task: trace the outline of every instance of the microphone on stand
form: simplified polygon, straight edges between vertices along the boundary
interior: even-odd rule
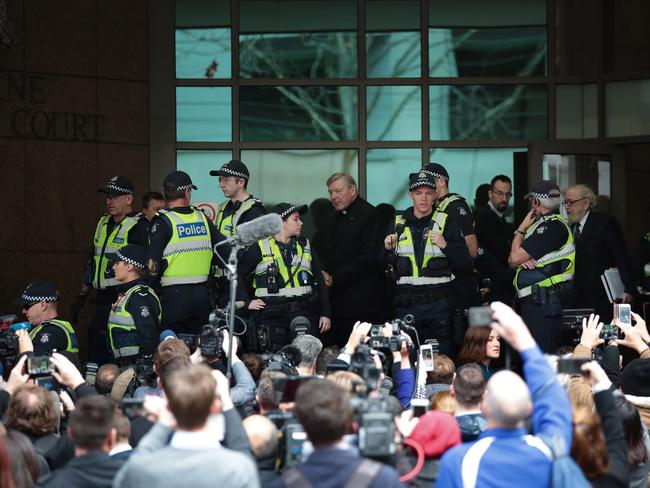
[[[273,236],[281,231],[282,227],[282,219],[278,214],[272,213],[257,218],[249,222],[239,225],[236,229],[237,235],[232,236],[216,244],[214,248],[215,253],[217,247],[226,244],[231,244],[243,246],[251,245],[260,240]]]

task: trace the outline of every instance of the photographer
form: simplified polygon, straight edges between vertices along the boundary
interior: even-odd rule
[[[300,235],[303,224],[299,217],[308,211],[306,206],[299,206],[281,202],[271,211],[281,216],[283,222],[281,231],[273,237],[259,241],[245,252],[239,263],[238,297],[244,301],[251,312],[251,320],[266,333],[267,344],[258,344],[261,348],[275,351],[290,343],[293,331],[289,330],[289,325],[294,317],[303,316],[309,319],[310,325],[308,332],[313,335],[327,332],[331,326],[331,313],[327,290],[318,259],[308,239]],[[249,297],[248,290],[251,286],[254,291],[254,298]],[[317,302],[316,311],[312,310],[314,302]]]
[[[65,352],[76,355],[79,350],[77,337],[73,327],[69,322],[59,319],[57,309],[59,297],[58,291],[53,284],[45,282],[36,282],[27,286],[15,303],[22,308],[22,312],[32,326],[28,335],[18,330],[19,344],[19,352],[33,351],[37,355],[50,354],[54,351]]]
[[[353,411],[350,397],[339,385],[324,379],[316,378],[301,385],[297,392],[295,410],[297,417],[315,450],[307,460],[296,467],[285,471],[281,479],[271,484],[270,487],[295,486],[327,487],[344,486],[396,487],[401,486],[397,472],[392,468],[370,460],[360,458],[354,451],[341,445],[344,435],[353,431]]]
[[[115,279],[121,284],[117,287],[118,299],[111,309],[107,324],[109,345],[115,361],[123,366],[133,364],[137,357],[148,356],[152,355],[156,346],[162,312],[160,302],[154,291],[148,286],[147,257],[146,250],[136,244],[130,244],[118,249],[116,253],[107,255],[108,259],[113,262],[112,268],[115,274]]]

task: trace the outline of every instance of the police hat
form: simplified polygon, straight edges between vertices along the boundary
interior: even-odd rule
[[[434,179],[430,176],[423,170],[418,173],[414,173],[409,176],[409,192],[419,187],[425,186],[433,189],[437,189],[437,187]]]
[[[300,206],[284,202],[275,206],[271,211],[271,213],[275,213],[279,215],[284,220],[290,215],[295,212],[298,212],[302,217],[307,211],[307,205],[302,205]]]
[[[523,199],[538,198],[558,198],[562,195],[558,186],[558,185],[548,180],[542,180],[531,188],[530,192],[525,195]]]
[[[249,171],[244,163],[238,160],[232,160],[227,163],[221,166],[220,170],[211,170],[210,173],[211,176],[238,177],[243,178],[248,181],[250,177]]]
[[[129,244],[120,248],[114,253],[105,254],[107,259],[114,262],[122,261],[141,269],[145,269],[147,265],[147,254],[144,248],[138,245],[133,244]]]
[[[169,191],[182,191],[186,190],[191,189],[197,190],[198,189],[193,183],[190,177],[186,172],[180,171],[174,171],[166,176],[163,182],[163,188]]]
[[[15,305],[22,308],[40,302],[53,302],[58,300],[59,296],[57,289],[52,283],[46,282],[36,282],[28,285],[22,293],[20,298],[14,301]]]
[[[431,177],[444,179],[448,181],[449,179],[449,175],[446,169],[441,165],[437,163],[428,163],[423,169],[424,172]]]
[[[129,195],[127,194],[134,195],[135,193],[134,186],[132,182],[126,177],[117,175],[109,179],[103,187],[96,190],[110,196]]]

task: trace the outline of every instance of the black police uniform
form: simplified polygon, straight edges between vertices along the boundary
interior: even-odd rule
[[[57,317],[45,321],[32,329],[43,326],[32,338],[32,342],[34,347],[34,354],[39,355],[50,355],[53,351],[62,352],[68,350],[69,342],[76,351],[67,351],[78,354],[78,342],[75,334],[68,334],[62,327],[51,322],[53,320],[62,320]]]
[[[182,284],[163,286],[160,297],[163,308],[162,329],[171,329],[178,333],[199,334],[203,325],[207,323],[211,312],[207,278],[205,282],[189,284]],[[167,266],[167,262],[163,257],[163,251],[172,237],[172,222],[163,214],[157,214],[152,220],[149,238],[149,258],[153,263],[156,278],[162,277]],[[210,239],[213,246],[226,238],[217,231],[211,221],[207,220]],[[191,207],[176,207],[170,210],[182,214],[192,214],[197,209]],[[222,256],[227,257],[225,246],[221,246]]]
[[[331,318],[331,310],[326,287],[318,258],[312,246],[311,251],[311,264],[312,280],[303,284],[307,286],[315,286],[316,295],[304,295],[299,297],[267,296],[261,298],[266,304],[264,309],[257,311],[252,311],[249,326],[255,329],[257,344],[250,344],[255,349],[263,349],[275,351],[290,343],[292,339],[289,326],[294,317],[303,316],[309,320],[310,324],[308,333],[315,336],[320,336],[318,326],[320,317]],[[269,279],[269,273],[258,275],[254,274],[256,268],[262,260],[262,252],[259,245],[253,245],[247,249],[239,262],[238,295],[238,300],[243,300],[247,307],[252,299],[250,285],[256,279],[258,287],[268,289]],[[286,244],[279,241],[275,241],[279,249],[286,268],[290,270],[295,258],[298,254],[298,241],[303,249],[307,242],[306,238],[294,237]],[[277,273],[271,277],[277,285],[278,290],[286,286],[281,276]],[[253,339],[248,342],[254,343]]]
[[[421,285],[397,284],[395,291],[395,313],[401,318],[410,313],[415,319],[414,326],[417,330],[421,342],[433,338],[438,339],[441,354],[451,354],[453,346],[453,330],[451,316],[451,304],[456,302],[455,294],[452,284],[455,280],[453,277],[449,283],[429,285]],[[430,273],[425,269],[423,273],[424,276],[456,276],[456,273],[471,273],[472,263],[465,241],[455,220],[447,219],[442,235],[448,244],[442,251],[446,258],[444,264],[447,270],[441,274],[439,269],[433,269]],[[419,218],[413,214],[413,206],[401,213],[412,236],[414,254],[418,268],[422,267],[426,242],[433,227],[432,214]],[[410,261],[401,257],[397,257],[390,251],[389,258],[397,279],[403,276],[410,276],[412,273]],[[395,233],[394,223],[388,233]],[[401,232],[398,236],[398,243],[401,236]]]
[[[556,288],[557,294],[554,301],[546,295],[542,296],[545,290],[540,289],[538,293],[533,293],[525,298],[518,298],[518,305],[520,314],[543,352],[554,353],[561,344],[561,337],[560,332],[562,308],[571,303],[572,297],[572,281],[559,284]],[[533,259],[538,260],[549,253],[561,249],[567,241],[570,231],[567,226],[558,220],[553,220],[552,215],[558,215],[559,211],[551,211],[536,219],[542,221],[532,234],[524,239],[521,246]],[[541,271],[535,270],[522,270],[518,276],[516,288],[520,289],[535,282],[539,282],[549,277]]]

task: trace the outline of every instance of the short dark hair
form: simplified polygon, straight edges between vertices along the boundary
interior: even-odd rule
[[[169,375],[162,377],[164,390],[168,401],[169,409],[176,419],[178,427],[185,430],[195,430],[202,427],[206,423],[214,402],[218,399],[216,388],[217,383],[208,367],[204,365],[192,365],[173,370]],[[165,369],[170,365],[171,361],[165,365]]]
[[[164,189],[164,196],[166,201],[172,201],[180,199],[184,199],[185,197],[186,190],[177,190],[175,184],[169,184],[164,186],[163,191]]]
[[[116,405],[114,401],[107,397],[96,395],[81,398],[77,404],[70,421],[70,433],[76,447],[91,450],[100,450],[110,433],[115,427],[115,419]]]
[[[295,404],[295,412],[309,439],[316,448],[323,447],[336,443],[347,433],[353,418],[353,412],[349,395],[342,387],[335,383],[322,378],[315,378],[301,385],[297,392]]]
[[[337,346],[329,346],[324,348],[323,348],[316,358],[316,374],[318,375],[325,376],[327,372],[327,366],[335,359],[336,359],[341,349]]]
[[[156,191],[149,191],[143,195],[142,201],[143,203],[143,208],[148,208],[149,204],[151,200],[160,200],[164,201],[165,200],[165,196],[160,192]]]
[[[131,425],[129,420],[126,416],[121,410],[117,409],[115,416],[115,426],[117,439],[128,439],[131,434]]]
[[[116,364],[108,363],[103,365],[98,369],[95,382],[95,388],[98,393],[102,395],[106,395],[110,394],[115,381],[117,377],[120,373],[119,368]]]
[[[433,359],[433,363],[434,367],[433,371],[427,372],[427,384],[451,384],[454,378],[455,366],[454,362],[447,355],[436,355]]]
[[[262,373],[264,363],[261,357],[257,354],[250,352],[243,354],[240,358],[251,374],[251,375],[255,381],[258,381]]]
[[[457,402],[463,406],[470,406],[475,405],[480,402],[485,391],[486,383],[484,375],[481,368],[476,364],[471,363],[461,366],[457,371],[453,382],[454,394]]]
[[[173,358],[178,356],[189,358],[191,354],[187,345],[182,340],[173,338],[171,339],[167,339],[161,342],[158,345],[153,355],[153,360],[156,371],[159,376],[164,364]]]
[[[164,389],[166,382],[170,375],[176,371],[187,368],[191,366],[191,361],[189,357],[181,356],[176,356],[171,358],[166,362],[162,366],[158,372],[161,383]]]
[[[501,181],[509,184],[512,185],[512,181],[511,178],[506,175],[500,174],[493,177],[490,183],[490,186],[491,190],[496,182],[497,181]]]
[[[273,381],[275,379],[286,378],[287,375],[279,371],[264,370],[260,376],[257,386],[256,393],[258,403],[264,410],[271,410],[279,408],[275,396]]]
[[[26,384],[18,388],[11,397],[7,409],[5,416],[7,427],[12,428],[31,436],[38,437],[56,431],[57,413],[55,410],[56,405],[56,401],[51,392],[40,386]]]

